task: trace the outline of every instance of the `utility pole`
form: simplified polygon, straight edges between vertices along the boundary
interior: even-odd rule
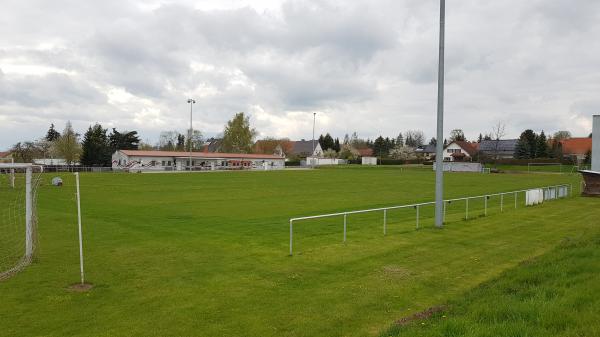
[[[313,160],[311,160],[313,168],[314,166],[314,160],[315,144],[315,132],[316,116],[316,112],[313,112],[313,126],[312,143],[312,152],[311,157],[313,157]]]
[[[192,169],[192,138],[193,134],[192,117],[193,104],[197,102],[193,99],[188,99],[186,102],[190,104],[190,129],[188,137],[189,147],[189,163],[188,163],[190,172]]]
[[[437,114],[437,131],[436,154],[436,176],[435,199],[435,226],[439,228],[443,227],[443,212],[444,204],[443,181],[443,150],[444,146],[443,141],[443,124],[444,102],[444,60],[445,26],[445,0],[440,0],[440,24],[439,47],[438,89]]]

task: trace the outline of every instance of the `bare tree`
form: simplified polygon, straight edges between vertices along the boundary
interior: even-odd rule
[[[494,159],[498,159],[499,148],[500,140],[504,137],[506,136],[506,125],[503,121],[499,121],[493,126],[492,131],[492,136],[494,143]]]

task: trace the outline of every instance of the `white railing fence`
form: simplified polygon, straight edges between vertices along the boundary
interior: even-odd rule
[[[526,193],[532,190],[542,190],[543,194],[544,200],[550,200],[563,198],[573,195],[573,188],[571,184],[561,184],[549,186],[513,191],[450,199],[444,200],[444,224],[446,220],[447,206],[455,202],[465,201],[465,220],[469,220],[469,201],[483,200],[484,207],[483,212],[483,216],[488,216],[488,200],[492,197],[499,197],[499,204],[500,212],[504,212],[506,207],[511,207],[518,208],[519,200],[519,193]],[[383,235],[387,235],[387,214],[388,210],[407,209],[411,208],[415,209],[415,228],[420,229],[420,211],[422,207],[427,206],[435,205],[434,201],[428,202],[368,209],[333,213],[302,217],[289,218],[289,254],[293,256],[293,241],[294,223],[301,221],[318,219],[336,217],[343,217],[343,242],[346,243],[347,233],[348,216],[351,215],[378,212],[382,212],[383,216]],[[505,204],[505,196],[511,196],[514,201],[514,206]],[[522,201],[527,207],[527,197],[523,197]]]

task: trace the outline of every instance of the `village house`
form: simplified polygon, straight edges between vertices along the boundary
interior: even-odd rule
[[[470,143],[466,141],[453,141],[444,148],[444,161],[471,161],[473,157],[477,154],[477,148],[475,144]]]

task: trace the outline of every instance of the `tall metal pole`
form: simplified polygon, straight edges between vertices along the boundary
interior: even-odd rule
[[[312,142],[312,152],[311,157],[314,156],[315,148],[315,132],[316,116],[316,112],[313,112],[313,125]],[[314,157],[311,161],[312,166],[314,167]]]
[[[435,211],[435,223],[436,227],[441,228],[443,225],[443,210],[444,206],[443,197],[443,128],[444,94],[444,53],[445,31],[445,0],[440,0],[440,24],[439,47],[438,90],[437,115],[436,160],[436,191],[435,202],[436,206]]]
[[[193,134],[192,117],[192,113],[193,105],[196,101],[193,99],[188,99],[187,101],[190,105],[190,129],[188,137],[189,147],[189,163],[188,163],[190,172],[192,169],[192,138]]]
[[[27,167],[26,170],[26,228],[25,254],[25,258],[30,261],[33,255],[34,246],[33,245],[33,237],[34,233],[33,224],[33,203],[32,180],[32,167]]]

